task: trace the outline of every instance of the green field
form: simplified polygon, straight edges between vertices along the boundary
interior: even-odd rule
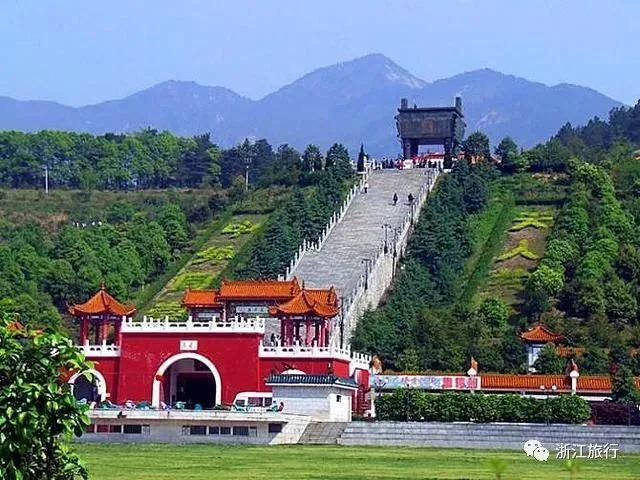
[[[526,456],[524,452],[504,452],[472,450],[388,447],[291,446],[140,445],[86,445],[77,445],[77,450],[88,468],[92,480],[134,480],[277,479],[353,479],[496,479],[489,462],[493,459],[502,459],[508,465],[501,478],[519,480],[538,479],[542,480],[569,479],[569,473],[564,470],[562,461],[551,458],[546,464]],[[640,478],[640,456],[621,455],[618,459],[600,460],[584,460],[575,479],[610,480]]]

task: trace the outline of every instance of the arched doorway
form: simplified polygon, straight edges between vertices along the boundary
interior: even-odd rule
[[[72,393],[77,400],[85,400],[88,402],[100,402],[106,400],[106,382],[103,376],[96,370],[89,370],[86,372],[74,374],[70,379],[69,382],[72,386]]]
[[[199,406],[205,409],[211,408],[221,403],[221,381],[219,373],[211,361],[202,355],[195,353],[181,353],[171,357],[162,364],[154,377],[152,393],[152,405],[158,408],[162,402],[169,405],[173,405],[177,402],[184,402],[188,408],[195,408]]]

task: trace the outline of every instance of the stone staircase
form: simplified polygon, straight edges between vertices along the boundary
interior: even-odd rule
[[[348,424],[343,422],[310,422],[301,437],[298,443],[303,444],[337,444],[340,436],[344,431]]]
[[[409,422],[351,422],[337,440],[341,445],[400,446],[522,450],[524,442],[533,439],[539,441],[554,454],[558,444],[562,443],[576,445],[603,444],[617,444],[618,452],[635,453],[640,452],[640,427],[628,426],[539,424],[485,424],[463,423]]]
[[[342,302],[341,328],[332,328],[333,332],[341,332],[339,336],[348,339],[356,325],[357,320],[364,310],[376,307],[392,281],[398,259],[402,254],[407,244],[413,224],[436,181],[439,172],[434,169],[417,169],[395,170],[375,170],[368,175],[368,194],[360,187],[349,198],[348,206],[342,211],[338,222],[333,222],[317,244],[303,245],[287,273],[288,279],[295,275],[309,287],[324,288],[334,286]],[[393,204],[393,194],[399,195],[397,205]],[[410,192],[414,197],[413,205],[407,200]],[[336,343],[339,339],[337,334],[332,336],[332,342]]]
[[[342,221],[335,226],[319,251],[310,250],[305,254],[292,273],[311,287],[323,287],[334,286],[340,295],[344,296],[353,290],[365,269],[363,258],[370,258],[384,241],[385,237],[384,224],[390,225],[387,229],[387,238],[389,242],[394,238],[394,228],[401,227],[404,219],[411,209],[407,199],[409,193],[416,197],[422,185],[427,183],[426,169],[416,169],[398,170],[374,170],[369,176],[369,184],[368,193],[359,193],[349,207]],[[394,207],[392,199],[395,192],[399,196],[398,204]]]

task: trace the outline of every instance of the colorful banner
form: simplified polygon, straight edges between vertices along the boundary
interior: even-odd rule
[[[479,377],[455,376],[438,376],[416,375],[372,375],[370,378],[370,387],[380,390],[407,388],[429,390],[476,390],[480,389]]]

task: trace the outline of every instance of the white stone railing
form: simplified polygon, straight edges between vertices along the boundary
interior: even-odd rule
[[[376,279],[378,271],[382,270],[382,263],[386,256],[396,252],[398,258],[404,252],[413,223],[417,220],[421,209],[436,183],[440,173],[436,168],[426,172],[429,176],[427,183],[421,186],[414,202],[414,206],[405,216],[395,243],[390,241],[385,255],[384,241],[369,257],[370,270],[366,274],[362,274],[353,290],[344,298],[342,305],[342,314],[344,318],[345,338],[350,336],[355,328],[358,315],[369,302],[365,299],[367,288]],[[329,342],[333,345],[338,344],[335,334]],[[372,303],[376,304],[381,299],[377,298]],[[384,288],[379,293],[384,293]]]
[[[231,319],[226,320],[215,318],[210,321],[194,321],[191,316],[185,321],[181,321],[171,320],[167,317],[159,319],[144,316],[142,320],[138,320],[129,318],[123,320],[121,331],[124,333],[165,333],[177,332],[200,333],[264,333],[265,329],[265,319],[260,317],[245,318],[237,316]]]
[[[358,352],[351,352],[351,367],[364,370],[368,370],[372,358],[370,355]]]
[[[290,280],[294,271],[304,256],[307,251],[312,250],[318,251],[321,249],[334,227],[342,221],[349,207],[357,195],[363,188],[368,179],[371,170],[369,166],[365,172],[360,174],[360,179],[350,190],[340,209],[334,212],[327,224],[319,236],[316,241],[309,241],[305,239],[299,247],[285,272],[285,279]]]
[[[355,368],[368,369],[371,359],[370,355],[352,351],[349,345],[343,348],[332,346],[325,347],[296,345],[288,346],[277,346],[260,345],[259,356],[263,358],[289,358],[293,357],[302,358],[316,358],[329,359],[333,358],[348,361],[355,365]]]
[[[350,359],[350,350],[348,347],[343,349],[332,347],[306,346],[300,345],[284,346],[276,345],[274,346],[260,345],[259,356],[267,358],[272,357],[299,357],[332,358],[339,358]]]
[[[85,357],[119,357],[121,352],[120,346],[118,345],[99,344],[95,345],[85,344],[77,347],[84,353]]]

